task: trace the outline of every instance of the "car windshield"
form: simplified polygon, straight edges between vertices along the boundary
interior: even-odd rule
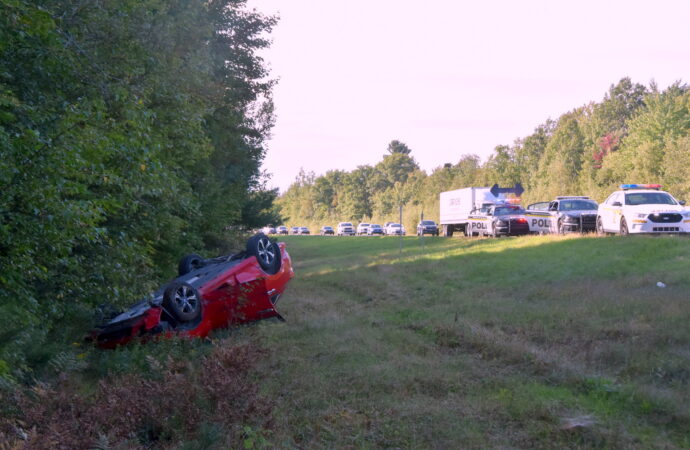
[[[323,229],[326,230],[330,230],[333,228],[329,226],[324,226]]]
[[[587,210],[595,210],[599,207],[596,202],[587,200],[561,200],[558,208],[562,211]]]
[[[520,207],[513,206],[511,207],[505,206],[507,207],[499,207],[495,208],[494,213],[494,215],[502,215],[519,214],[523,214],[526,212]]]
[[[381,228],[381,225],[375,224],[374,224],[369,227],[371,228]]]
[[[625,205],[632,205],[661,204],[666,205],[675,205],[678,203],[669,194],[662,192],[637,192],[633,193],[625,193]]]
[[[435,225],[435,222],[430,220],[425,220],[421,222],[423,223],[421,224],[426,225]]]
[[[390,224],[389,226],[395,228],[400,228],[401,226],[401,225],[397,223],[392,223],[394,224]]]
[[[532,204],[528,206],[527,210],[540,211],[547,211],[549,206],[549,202],[541,202],[533,204]]]
[[[346,226],[350,226],[351,228],[352,224],[351,223],[347,223],[348,222],[344,223],[341,223],[341,226],[346,227]]]
[[[361,223],[360,226],[368,226],[371,224],[365,223]]]

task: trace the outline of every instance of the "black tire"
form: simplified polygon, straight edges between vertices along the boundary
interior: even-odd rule
[[[181,322],[190,322],[196,320],[201,314],[202,308],[201,297],[197,289],[188,283],[177,281],[170,284],[165,291],[163,301],[163,306]]]
[[[470,237],[470,239],[473,235],[470,224],[466,224],[465,228],[464,229],[464,233],[466,237]]]
[[[255,256],[262,270],[269,274],[274,274],[279,271],[281,263],[281,257],[280,250],[277,244],[271,242],[267,236],[262,233],[258,233],[247,241],[247,254],[250,256]]]
[[[561,219],[559,219],[557,223],[557,231],[559,235],[563,235],[565,234],[565,230]]]
[[[178,265],[178,275],[182,276],[202,266],[203,261],[204,261],[202,257],[196,254],[191,254],[186,256],[181,259]]]
[[[603,222],[600,216],[597,216],[596,225],[596,231],[598,235],[602,236],[606,235],[606,233],[603,227]]]
[[[620,234],[623,235],[628,235],[629,233],[628,226],[627,228],[627,223],[624,217],[621,219],[620,228]]]

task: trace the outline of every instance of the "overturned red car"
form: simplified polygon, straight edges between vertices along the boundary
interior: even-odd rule
[[[285,290],[287,283],[294,275],[291,260],[284,243],[273,243],[261,232],[248,239],[246,250],[237,254],[208,259],[204,259],[197,255],[187,255],[180,261],[178,269],[179,276],[165,285],[145,299],[95,329],[89,339],[102,348],[113,348],[136,339],[156,335],[168,336],[179,335],[194,337],[205,337],[211,330],[272,317],[284,320],[274,307]]]

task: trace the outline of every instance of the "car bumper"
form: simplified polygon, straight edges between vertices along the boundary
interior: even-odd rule
[[[567,232],[592,232],[596,231],[596,223],[592,224],[586,223],[581,225],[574,223],[562,223],[562,231]]]
[[[530,232],[529,226],[525,225],[524,227],[512,226],[510,228],[506,226],[504,227],[495,227],[495,236],[516,236],[529,234]]]
[[[638,223],[632,220],[628,227],[628,232],[632,234],[683,234],[690,233],[690,221],[684,221],[673,223],[657,223],[649,221],[645,221],[645,223]]]

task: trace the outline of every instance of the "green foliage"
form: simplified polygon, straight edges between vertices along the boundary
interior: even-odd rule
[[[411,149],[404,143],[400,141],[396,140],[392,140],[388,145],[387,151],[391,154],[401,154],[408,155],[411,153]]]
[[[456,164],[448,163],[428,174],[420,170],[406,145],[396,139],[390,142],[387,155],[375,166],[361,166],[353,172],[332,172],[318,177],[314,174],[295,183],[278,201],[282,212],[289,217],[291,225],[308,225],[314,228],[345,220],[383,222],[398,219],[398,205],[405,205],[403,221],[408,231],[414,229],[423,212],[426,219],[439,219],[439,192],[470,186],[512,185],[519,182],[524,186],[523,204],[549,200],[558,195],[588,195],[601,202],[621,183],[662,183],[675,196],[685,200],[690,194],[690,89],[678,81],[661,93],[653,83],[649,88],[625,78],[609,88],[601,102],[587,104],[564,114],[556,120],[549,119],[537,127],[531,135],[518,139],[511,145],[498,145],[483,164],[475,155],[462,155]]]
[[[126,305],[169,276],[180,255],[193,250],[215,253],[232,229],[255,226],[277,216],[272,204],[278,192],[265,190],[259,166],[264,155],[263,142],[273,122],[272,83],[256,51],[269,45],[265,36],[277,20],[246,9],[244,0],[189,1],[129,0],[118,2],[88,2],[78,5],[63,1],[1,0],[0,7],[0,258],[0,356],[14,376],[28,375],[37,366],[51,360],[49,353],[82,336],[91,324],[92,308],[104,302]]]

